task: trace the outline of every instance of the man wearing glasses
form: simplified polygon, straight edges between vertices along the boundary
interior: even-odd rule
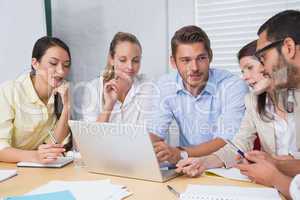
[[[210,41],[206,33],[200,28],[196,26],[186,26],[176,31],[171,41],[171,47],[172,53],[170,60],[173,67],[178,72],[162,77],[158,83],[158,96],[153,118],[154,120],[153,125],[150,129],[152,139],[154,143],[154,148],[159,161],[163,162],[168,161],[172,163],[176,163],[181,159],[185,159],[189,157],[202,156],[207,155],[217,150],[225,145],[224,139],[232,139],[234,135],[238,130],[245,110],[244,99],[248,89],[247,85],[238,77],[224,70],[210,68],[210,64],[212,60],[212,51],[210,45]],[[170,125],[174,119],[179,127],[179,147],[171,147],[167,142]]]
[[[300,100],[299,96],[300,82],[300,12],[295,10],[288,10],[277,14],[271,18],[261,26],[258,32],[259,38],[257,44],[257,51],[255,55],[260,61],[265,69],[264,73],[273,79],[276,85],[275,91],[279,94],[283,91],[293,91],[292,105],[296,108],[290,110],[295,113],[296,143],[300,142],[300,133],[299,118],[300,112],[299,107]],[[295,199],[300,199],[300,159],[299,161],[300,155],[293,155],[295,159],[287,160],[276,160],[270,155],[263,152],[254,151],[246,154],[247,160],[253,161],[255,164],[250,164],[246,161],[238,166],[242,173],[250,177],[255,182],[266,185],[275,187],[286,196]],[[298,173],[299,174],[292,181],[292,177]],[[286,96],[286,102],[288,102],[289,96]]]

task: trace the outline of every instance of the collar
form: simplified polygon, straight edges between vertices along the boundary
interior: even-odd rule
[[[208,80],[204,88],[198,96],[202,95],[203,94],[207,94],[214,95],[216,92],[217,86],[215,81],[215,77],[212,71],[213,70],[209,70],[209,75]],[[176,89],[176,93],[183,92],[187,94],[189,94],[191,93],[187,90],[186,89],[183,83],[183,81],[179,73],[177,71],[176,78],[177,87]]]
[[[30,101],[32,103],[42,102],[39,97],[37,93],[34,88],[33,83],[31,78],[30,73],[24,76],[24,78],[22,82],[24,90]],[[51,96],[48,101],[48,104],[54,104],[54,95],[51,95]]]
[[[31,79],[30,74],[26,74],[26,75],[23,82],[23,86],[24,90],[28,97],[31,103],[37,103],[39,100],[39,98],[34,88],[33,83]]]

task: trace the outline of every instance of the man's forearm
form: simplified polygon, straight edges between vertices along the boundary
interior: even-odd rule
[[[292,178],[285,175],[281,173],[278,174],[274,177],[273,182],[274,184],[272,185],[286,197],[290,199],[291,198],[289,193],[289,189]]]
[[[188,153],[189,157],[199,157],[208,155],[216,151],[221,148],[226,144],[223,139],[217,138],[208,142],[202,143],[198,145],[191,147],[184,147],[184,148]]]
[[[277,160],[276,162],[276,166],[283,174],[293,177],[298,174],[300,173],[300,160]]]

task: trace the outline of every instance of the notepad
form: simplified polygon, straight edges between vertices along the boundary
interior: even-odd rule
[[[31,162],[18,162],[17,165],[19,167],[36,167],[40,168],[38,167],[45,168],[60,168],[72,162],[73,161],[73,157],[59,157],[55,162],[46,164]]]
[[[15,170],[0,170],[0,182],[1,182],[10,178],[16,175],[17,175],[17,171]]]
[[[236,168],[228,168],[230,169],[222,168],[213,168],[215,169],[210,169],[205,171],[206,176],[207,175],[211,175],[211,174],[219,176],[230,179],[235,180],[241,181],[245,181],[250,182],[250,179],[246,176],[240,173],[240,170]]]
[[[8,197],[3,200],[76,200],[74,196],[73,196],[71,192],[67,191],[61,191],[59,192],[48,193],[33,195],[28,195],[12,197]]]
[[[273,188],[251,188],[247,187],[227,186],[222,186],[200,185],[189,185],[186,190],[185,192],[180,195],[180,200],[255,200],[281,200],[278,191]]]

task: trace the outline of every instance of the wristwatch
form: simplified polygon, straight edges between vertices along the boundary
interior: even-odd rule
[[[189,157],[188,153],[183,147],[179,146],[177,147],[180,151],[180,158],[183,159],[187,159]]]

